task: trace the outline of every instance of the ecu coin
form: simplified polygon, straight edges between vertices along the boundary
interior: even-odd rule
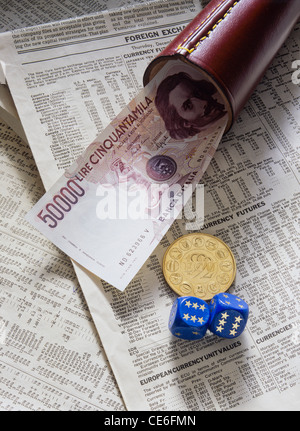
[[[199,233],[191,233],[180,237],[171,244],[166,251],[163,260],[163,273],[166,280],[170,287],[180,296],[194,296],[204,300],[211,300],[216,294],[227,291],[233,282],[236,274],[236,265],[234,257],[229,247],[223,241],[216,237],[209,234]]]

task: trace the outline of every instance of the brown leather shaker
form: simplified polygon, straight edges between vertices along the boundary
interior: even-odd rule
[[[268,66],[296,23],[300,15],[300,0],[212,0],[196,17],[149,65],[144,73],[144,86],[148,83],[166,62],[178,57],[201,69],[216,86],[224,98],[229,114],[228,130],[231,126],[260,80]]]

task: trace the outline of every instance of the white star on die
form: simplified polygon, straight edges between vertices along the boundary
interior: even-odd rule
[[[184,319],[188,320],[189,318],[189,314],[187,313],[183,315],[183,319]]]
[[[198,318],[194,315],[193,317],[192,315],[190,319],[195,323],[197,319]]]
[[[235,336],[237,332],[236,331],[235,329],[234,329],[230,331],[230,335]]]
[[[216,327],[216,331],[221,332],[223,331],[221,330],[225,329],[221,326],[217,326],[219,327]]]
[[[192,305],[190,301],[189,300],[185,302],[185,304],[188,308]]]
[[[195,307],[196,311],[199,306],[197,303],[193,303],[192,309],[193,307],[194,309]]]
[[[239,317],[235,317],[235,322],[236,322],[240,323],[242,319],[241,316],[237,316]]]
[[[205,309],[205,305],[203,304],[204,305],[200,305],[199,307],[203,312]]]
[[[202,318],[198,318],[198,323],[203,324],[204,323],[204,319],[201,317]]]
[[[227,319],[229,316],[230,315],[226,312],[224,313],[222,313],[222,319]]]

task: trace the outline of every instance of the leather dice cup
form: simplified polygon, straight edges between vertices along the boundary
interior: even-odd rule
[[[222,96],[228,112],[229,118],[226,131],[230,128],[262,77],[277,52],[287,37],[300,16],[299,0],[212,0],[196,17],[149,65],[144,73],[144,86],[149,82],[166,62],[179,58],[183,61],[193,65],[201,71],[216,87]]]

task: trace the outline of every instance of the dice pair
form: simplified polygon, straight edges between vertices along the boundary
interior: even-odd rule
[[[227,293],[219,293],[213,297],[209,305],[203,300],[199,298],[190,296],[177,298],[172,307],[169,320],[169,328],[172,334],[180,338],[190,340],[200,339],[204,337],[208,329],[213,333],[223,338],[236,338],[242,333],[246,325],[249,313],[249,308],[246,302],[234,295]]]

